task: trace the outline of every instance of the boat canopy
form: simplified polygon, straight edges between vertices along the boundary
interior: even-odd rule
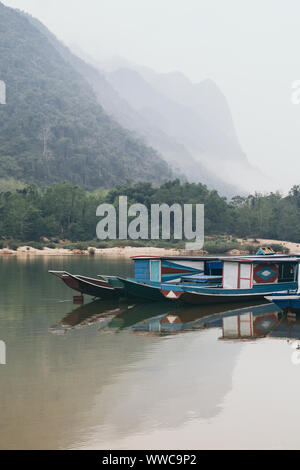
[[[191,257],[187,256],[153,256],[141,255],[131,257],[132,260],[148,259],[146,260],[169,260],[169,259],[173,260],[190,261],[215,260],[219,260],[220,258],[221,257],[211,256],[195,256]]]
[[[292,262],[296,263],[300,262],[300,256],[288,256],[277,255],[273,256],[264,256],[242,257],[231,257],[225,258],[227,257],[218,258],[222,261],[231,262],[253,263],[260,263],[262,262],[270,264],[271,263],[276,263],[281,262],[292,263]]]
[[[295,288],[295,283],[297,279],[297,268],[300,258],[296,257],[269,257],[260,256],[256,257],[223,259],[223,288],[232,289],[254,289],[259,287],[259,285],[270,284],[286,283],[287,289],[291,289]]]
[[[141,281],[166,282],[172,281],[175,282],[179,281],[184,276],[192,276],[196,274],[209,275],[222,275],[223,263],[216,257],[148,257],[134,257],[134,276],[136,280]]]
[[[249,256],[227,256],[221,257],[197,256],[193,257],[181,256],[149,256],[145,255],[132,257],[134,264],[134,277],[137,281],[170,282],[179,282],[183,276],[205,275],[210,276],[218,276],[225,275],[225,284],[226,286],[229,269],[228,270],[228,263],[235,264],[243,263],[243,271],[245,268],[246,264],[252,265],[262,263],[296,263],[300,261],[300,257],[283,255],[275,255],[265,256],[261,255]],[[223,274],[223,266],[226,262],[226,268]]]

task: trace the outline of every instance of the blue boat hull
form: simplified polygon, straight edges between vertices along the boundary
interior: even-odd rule
[[[265,298],[270,301],[271,301],[282,310],[286,311],[290,310],[294,312],[300,312],[300,295],[298,294],[290,295],[282,295],[278,294],[268,297]]]
[[[192,304],[205,304],[228,303],[246,301],[250,301],[254,299],[264,299],[266,295],[271,295],[275,292],[285,292],[296,289],[296,283],[285,283],[279,284],[259,285],[251,289],[226,289],[218,287],[207,287],[197,286],[192,284],[180,283],[140,282],[135,279],[128,278],[124,280],[120,278],[128,295],[143,298],[148,300],[159,301],[165,300],[170,301],[178,300]]]

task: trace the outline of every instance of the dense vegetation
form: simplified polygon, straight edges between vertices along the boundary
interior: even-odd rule
[[[170,172],[166,164],[154,150],[135,138],[111,119],[97,102],[96,98],[90,86],[79,72],[75,70],[71,63],[66,61],[44,34],[24,15],[0,3],[0,80],[5,81],[7,89],[7,105],[0,105],[0,178],[11,178],[44,187],[56,181],[67,181],[91,190],[101,186],[110,187],[127,180],[137,181],[141,180],[162,182],[170,178]]]
[[[229,247],[223,236],[283,239],[296,242],[300,241],[300,186],[293,187],[286,198],[276,192],[266,195],[257,194],[246,197],[235,196],[230,202],[204,185],[168,181],[171,176],[169,168],[156,152],[134,137],[111,119],[99,105],[92,89],[83,76],[87,69],[43,27],[32,19],[0,3],[0,79],[7,83],[7,105],[0,105],[0,247],[5,246],[15,247],[22,243],[34,242],[38,246],[42,239],[49,239],[49,245],[54,246],[61,241],[66,245],[77,242],[84,244],[92,241],[97,246],[108,246],[110,242],[97,242],[95,230],[97,222],[96,209],[100,203],[107,202],[117,205],[119,195],[128,195],[129,204],[137,202],[149,206],[154,203],[205,204],[205,235],[218,237],[218,252]],[[215,244],[207,238],[206,248],[210,251],[215,251]],[[239,246],[236,240],[231,238],[230,247],[234,248]],[[170,241],[181,247],[183,242]],[[117,245],[129,243],[116,240]],[[158,242],[162,245],[171,246],[166,242]]]
[[[136,202],[144,204],[149,208],[151,204],[164,203],[171,205],[175,203],[205,204],[205,233],[207,237],[214,235],[222,241],[221,236],[229,234],[235,237],[257,237],[300,242],[300,186],[294,186],[286,198],[277,193],[265,195],[256,194],[246,197],[237,196],[230,201],[220,197],[218,193],[201,184],[182,183],[176,180],[167,182],[157,188],[148,183],[118,186],[111,190],[103,189],[93,193],[88,192],[81,188],[67,183],[57,183],[42,191],[31,185],[21,189],[0,192],[0,240],[7,245],[31,241],[40,242],[42,237],[47,237],[52,244],[64,239],[64,243],[95,240],[95,246],[107,246],[102,242],[96,243],[96,225],[99,220],[96,216],[96,207],[103,202],[113,203],[118,208],[118,196],[127,195],[129,204]],[[116,244],[122,244],[117,239]]]

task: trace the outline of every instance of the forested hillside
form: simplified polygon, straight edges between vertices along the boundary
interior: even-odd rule
[[[0,105],[0,178],[12,178],[23,181],[36,183],[40,186],[45,186],[56,181],[67,181],[91,190],[100,186],[111,187],[126,180],[137,181],[153,181],[159,183],[170,177],[170,170],[155,150],[147,146],[110,118],[99,104],[90,85],[54,47],[44,34],[24,15],[0,3],[0,80],[5,81],[7,89],[7,105]]]
[[[155,187],[149,183],[138,183],[134,185],[120,185],[108,191],[104,190],[91,193],[68,183],[54,184],[42,192],[32,185],[14,192],[0,192],[0,244],[10,244],[9,240],[24,241],[39,241],[41,237],[45,237],[57,239],[67,239],[74,242],[96,239],[96,225],[99,220],[96,216],[96,207],[102,203],[112,203],[118,208],[119,195],[128,195],[128,205],[137,202],[146,205],[149,210],[151,204],[160,204],[164,202],[170,205],[175,203],[182,204],[205,204],[205,235],[232,235],[238,237],[268,238],[296,242],[300,241],[300,186],[294,186],[285,198],[278,193],[271,193],[267,195],[256,194],[246,197],[238,196],[229,201],[219,195],[216,191],[208,189],[204,184],[182,183],[178,180],[163,183],[160,187]]]

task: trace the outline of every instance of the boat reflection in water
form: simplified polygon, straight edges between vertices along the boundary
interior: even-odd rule
[[[163,335],[199,329],[219,328],[223,331],[219,340],[250,340],[268,337],[272,338],[291,339],[300,339],[300,315],[292,312],[283,312],[273,304],[264,304],[243,307],[229,311],[222,311],[215,306],[211,313],[206,309],[197,309],[197,308],[186,310],[179,309],[169,312],[165,315],[161,315],[139,322],[131,327],[132,332],[139,332]]]
[[[51,331],[55,333],[65,333],[70,330],[94,324],[104,325],[110,321],[115,316],[121,313],[124,309],[114,301],[105,301],[97,300],[85,305],[82,305],[69,313],[58,323],[50,328]]]
[[[58,323],[49,329],[55,333],[65,333],[71,330],[91,326],[96,326],[99,331],[114,332],[129,329],[134,325],[143,320],[149,319],[157,315],[157,310],[160,314],[167,313],[170,309],[170,305],[164,302],[160,304],[158,303],[154,307],[153,303],[141,304],[137,305],[119,304],[114,301],[106,301],[96,300],[86,305],[82,305],[69,313]]]
[[[300,339],[300,315],[292,312],[282,312],[276,305],[268,303],[264,304],[260,303],[246,306],[245,303],[235,304],[233,310],[228,310],[228,305],[190,306],[173,306],[164,302],[155,304],[149,303],[123,306],[112,301],[95,301],[78,308],[69,313],[56,325],[50,329],[56,333],[65,332],[77,328],[94,325],[100,333],[111,332],[128,331],[135,333],[162,335],[167,335],[196,330],[215,328],[220,328],[222,332],[219,340],[252,340],[258,338],[271,337]]]

